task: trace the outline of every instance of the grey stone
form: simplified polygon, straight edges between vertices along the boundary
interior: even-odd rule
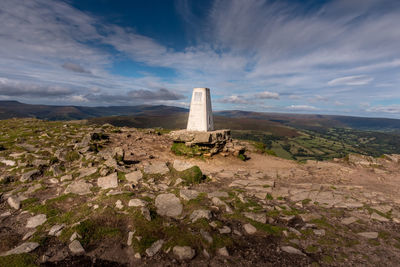
[[[134,232],[130,231],[128,234],[127,245],[130,246],[132,245],[132,243]]]
[[[232,232],[231,228],[227,226],[224,226],[220,229],[219,230],[220,234],[228,234]]]
[[[300,255],[305,256],[305,254],[298,249],[295,248],[290,246],[284,246],[280,248],[282,249],[281,250],[287,253],[292,254]]]
[[[28,253],[36,249],[39,245],[38,243],[34,242],[26,242],[17,247],[6,252],[0,255],[3,256],[13,255],[17,254]]]
[[[370,239],[376,239],[378,237],[378,233],[376,232],[362,232],[357,234],[365,238]]]
[[[345,225],[348,225],[353,223],[357,221],[358,219],[354,217],[350,217],[342,219],[341,223]]]
[[[74,239],[76,240],[72,241],[69,245],[69,248],[72,253],[72,254],[76,255],[80,255],[85,253],[85,251],[81,244],[78,240]]]
[[[148,257],[151,257],[158,253],[162,247],[164,243],[164,240],[159,240],[155,242],[145,251]]]
[[[162,216],[177,217],[181,215],[183,207],[179,199],[174,194],[168,193],[166,194],[161,194],[156,197],[155,201],[155,205],[157,209],[157,213]]]
[[[325,236],[325,230],[323,229],[317,229],[313,231],[315,235],[320,236]]]
[[[372,213],[370,218],[374,220],[376,220],[382,222],[388,222],[389,220],[389,219],[378,214],[374,212]]]
[[[37,170],[34,170],[27,172],[23,174],[22,175],[20,179],[21,182],[25,182],[33,180],[36,176],[40,175],[40,172]]]
[[[392,209],[392,207],[388,205],[380,205],[376,206],[372,206],[371,208],[378,211],[382,213],[387,213],[391,211]]]
[[[0,162],[6,165],[7,166],[15,166],[16,162],[12,160],[4,160],[6,159],[0,161]]]
[[[117,200],[115,204],[116,208],[119,209],[123,209],[124,206],[123,205],[121,200]]]
[[[244,224],[243,227],[246,233],[251,235],[257,232],[257,229],[252,225],[248,223],[246,224]]]
[[[215,192],[208,193],[208,198],[214,198],[212,197],[222,198],[220,197],[228,198],[229,196],[229,194],[227,192],[223,191],[213,191]]]
[[[141,213],[147,221],[151,221],[151,217],[149,209],[145,207],[141,207]]]
[[[36,231],[36,229],[34,229],[29,231],[23,236],[22,240],[24,241],[28,239],[32,236],[33,236],[33,235]]]
[[[142,181],[143,175],[142,173],[139,169],[138,171],[130,172],[132,173],[125,174],[125,177],[128,182],[133,183],[136,187],[141,179]]]
[[[226,247],[222,247],[222,248],[217,249],[217,254],[221,255],[222,256],[228,257],[230,256],[228,251]]]
[[[61,182],[68,181],[73,179],[72,175],[68,174],[70,175],[65,175],[60,178]]]
[[[132,199],[128,202],[128,206],[131,207],[142,207],[146,206],[146,202],[140,199]]]
[[[202,229],[200,229],[200,233],[205,240],[209,243],[211,243],[209,244],[213,243],[213,239],[209,232],[207,232]]]
[[[34,228],[38,226],[44,224],[42,223],[46,222],[47,218],[45,214],[41,214],[37,215],[28,219],[26,226],[26,228]]]
[[[88,176],[89,176],[97,172],[97,167],[93,167],[89,168],[84,168],[79,170],[80,174],[78,178],[82,178]]]
[[[164,162],[155,162],[155,163],[148,165],[144,167],[144,172],[148,174],[165,174],[169,172],[169,168],[167,166]]]
[[[197,198],[199,194],[199,192],[195,190],[181,189],[180,192],[180,197],[183,199],[188,201],[189,200]]]
[[[98,178],[97,183],[97,185],[103,189],[107,189],[114,188],[118,187],[118,177],[116,172],[113,173],[107,176]]]
[[[7,202],[12,208],[17,210],[21,208],[20,207],[21,203],[18,197],[12,196],[7,199]]]
[[[84,195],[92,193],[90,189],[94,186],[93,185],[84,181],[80,180],[79,181],[75,181],[68,185],[65,191],[64,190],[64,194],[72,193],[80,195]]]
[[[188,169],[194,166],[194,165],[188,162],[179,160],[174,160],[173,164],[173,168],[178,171],[183,171]]]
[[[265,223],[267,222],[267,218],[265,213],[258,213],[244,212],[243,214],[245,217],[258,222],[266,224]]]
[[[48,234],[52,236],[59,236],[61,234],[62,230],[65,226],[65,224],[60,224],[62,225],[55,225],[50,229]]]
[[[212,216],[211,211],[202,209],[198,209],[200,210],[194,210],[192,214],[190,215],[190,219],[193,223],[202,218],[204,218],[208,220],[212,218]]]
[[[176,257],[180,260],[191,260],[195,255],[195,250],[188,246],[174,246],[173,248],[173,252]]]

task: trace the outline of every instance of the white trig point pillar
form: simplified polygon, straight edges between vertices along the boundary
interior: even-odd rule
[[[213,131],[214,127],[212,111],[211,103],[210,90],[209,88],[194,88],[193,90],[188,121],[187,127],[187,131]]]

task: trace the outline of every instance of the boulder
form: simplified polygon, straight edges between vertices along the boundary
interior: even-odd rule
[[[139,169],[138,171],[130,172],[132,173],[125,174],[125,177],[128,182],[133,183],[136,187],[141,179],[142,181],[143,175],[142,173]]]
[[[181,215],[183,207],[179,199],[175,195],[171,193],[166,193],[168,194],[161,194],[156,197],[155,201],[155,205],[157,209],[157,213],[162,216],[177,217]]]
[[[183,171],[188,169],[194,166],[194,165],[188,162],[179,160],[174,160],[173,164],[173,168],[178,171]]]
[[[55,225],[50,229],[48,234],[52,236],[59,236],[61,234],[62,230],[65,226],[65,224],[60,224],[62,225]]]
[[[80,180],[79,181],[75,181],[68,185],[64,192],[64,194],[72,193],[80,195],[84,195],[92,193],[90,189],[94,186],[93,185],[84,181]]]
[[[14,196],[12,196],[7,199],[7,202],[12,208],[17,210],[20,209],[21,203],[19,198]]]
[[[31,170],[33,171],[29,171],[23,174],[22,175],[20,179],[21,182],[25,182],[30,181],[34,179],[38,176],[40,175],[40,171],[38,170]]]
[[[191,260],[195,255],[195,250],[188,246],[174,246],[173,248],[173,252],[176,257],[180,260]]]
[[[267,218],[265,213],[256,213],[248,212],[244,212],[243,214],[245,217],[257,222],[264,223],[264,225],[267,221]]]
[[[80,255],[85,253],[85,251],[81,244],[78,240],[75,239],[75,240],[70,243],[69,246],[68,246],[72,254],[76,255]]]
[[[212,218],[212,214],[211,211],[202,209],[198,209],[200,210],[194,210],[192,214],[190,215],[190,219],[193,223],[202,218],[204,218],[208,220]]]
[[[26,228],[37,228],[35,227],[42,225],[45,221],[46,223],[47,218],[45,214],[41,214],[37,215],[28,219],[26,226]]]
[[[148,257],[151,257],[158,253],[164,243],[164,240],[159,240],[155,242],[147,249],[145,251]]]
[[[0,256],[6,256],[13,255],[17,254],[28,253],[34,250],[38,247],[39,247],[39,244],[35,242],[28,242],[21,244],[21,245],[2,254],[0,254]]]
[[[115,188],[118,187],[118,177],[116,172],[113,173],[107,176],[98,178],[97,183],[97,185],[103,189]]]
[[[128,206],[131,207],[142,207],[146,206],[146,202],[140,199],[132,199],[128,202]]]
[[[357,234],[365,238],[370,239],[374,239],[378,238],[378,233],[376,232],[362,232]]]
[[[180,197],[183,199],[188,201],[189,200],[197,198],[199,194],[199,192],[195,190],[183,189],[181,189],[180,192]]]
[[[148,165],[144,167],[144,172],[148,174],[165,174],[169,172],[169,169],[165,163],[166,162],[155,162],[155,163]]]
[[[257,229],[252,225],[248,223],[246,224],[244,224],[243,227],[246,233],[251,235],[257,232]]]
[[[304,256],[306,255],[298,249],[295,248],[290,246],[284,246],[280,248],[282,249],[281,250],[285,252],[290,254],[294,254]]]

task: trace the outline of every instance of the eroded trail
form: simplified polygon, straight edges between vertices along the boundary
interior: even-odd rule
[[[109,125],[98,127],[76,123],[46,122],[35,120],[2,120],[0,141],[5,148],[0,154],[0,168],[2,200],[0,207],[0,265],[8,266],[12,263],[58,266],[96,265],[101,266],[181,265],[220,266],[307,266],[311,264],[343,266],[355,265],[372,266],[381,265],[390,266],[400,262],[400,234],[399,157],[395,155],[380,159],[355,156],[333,162],[310,162],[302,164],[249,151],[250,160],[244,162],[234,157],[217,156],[206,159],[178,157],[170,151],[172,142],[168,136],[155,131],[113,127]]]

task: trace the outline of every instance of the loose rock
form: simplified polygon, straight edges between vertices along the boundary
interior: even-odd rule
[[[167,194],[161,194],[156,197],[155,201],[155,205],[157,209],[157,213],[162,216],[177,217],[181,215],[183,207],[179,199],[173,194],[169,193]]]
[[[97,183],[97,185],[103,189],[107,189],[114,188],[118,187],[118,177],[116,172],[113,173],[109,175],[104,177],[98,178]]]
[[[26,228],[34,228],[38,226],[44,224],[42,223],[46,222],[47,218],[45,214],[41,214],[37,215],[28,219],[26,226]]]
[[[195,255],[195,250],[188,246],[176,246],[174,247],[173,248],[173,252],[176,257],[180,260],[191,260]]]

